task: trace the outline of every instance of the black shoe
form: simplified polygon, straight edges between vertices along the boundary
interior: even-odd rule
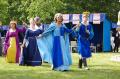
[[[79,59],[78,68],[82,68],[82,59]]]

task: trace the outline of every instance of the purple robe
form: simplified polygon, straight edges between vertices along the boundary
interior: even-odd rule
[[[10,39],[11,37],[15,37],[16,43],[16,51],[17,49],[16,54],[16,63],[20,62],[19,61],[20,52],[19,39],[18,33],[23,32],[27,31],[26,30],[25,27],[21,29],[16,28],[16,31],[14,32],[10,32],[9,30],[7,31],[4,45],[4,54],[7,55],[7,51],[10,45]]]

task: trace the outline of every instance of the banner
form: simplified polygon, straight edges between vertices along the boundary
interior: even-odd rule
[[[63,14],[63,23],[69,23],[70,22],[69,18],[69,14]]]
[[[73,14],[72,21],[73,24],[79,24],[80,20],[80,14]]]
[[[100,24],[100,14],[99,13],[95,13],[94,15],[93,13],[93,24]]]

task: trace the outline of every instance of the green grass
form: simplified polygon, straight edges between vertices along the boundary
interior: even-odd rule
[[[111,57],[115,55],[119,55],[119,52],[118,54],[112,53],[95,53],[92,58],[88,59],[88,62],[90,69],[89,71],[82,69],[78,69],[78,54],[74,54],[72,55],[73,57],[73,65],[71,66],[71,70],[67,72],[53,71],[51,69],[50,65],[46,64],[41,65],[43,66],[37,67],[25,67],[14,64],[12,64],[6,63],[4,58],[2,57],[0,57],[0,79],[119,79],[120,77],[120,62],[114,62],[110,60]]]

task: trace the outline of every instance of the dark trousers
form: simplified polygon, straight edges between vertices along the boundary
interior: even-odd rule
[[[116,44],[115,43],[114,52],[118,52],[119,48],[119,44],[120,43]]]
[[[83,58],[79,59],[79,62],[78,67],[81,68],[82,68],[82,65],[84,65],[84,67],[87,67],[87,59],[86,58]]]

